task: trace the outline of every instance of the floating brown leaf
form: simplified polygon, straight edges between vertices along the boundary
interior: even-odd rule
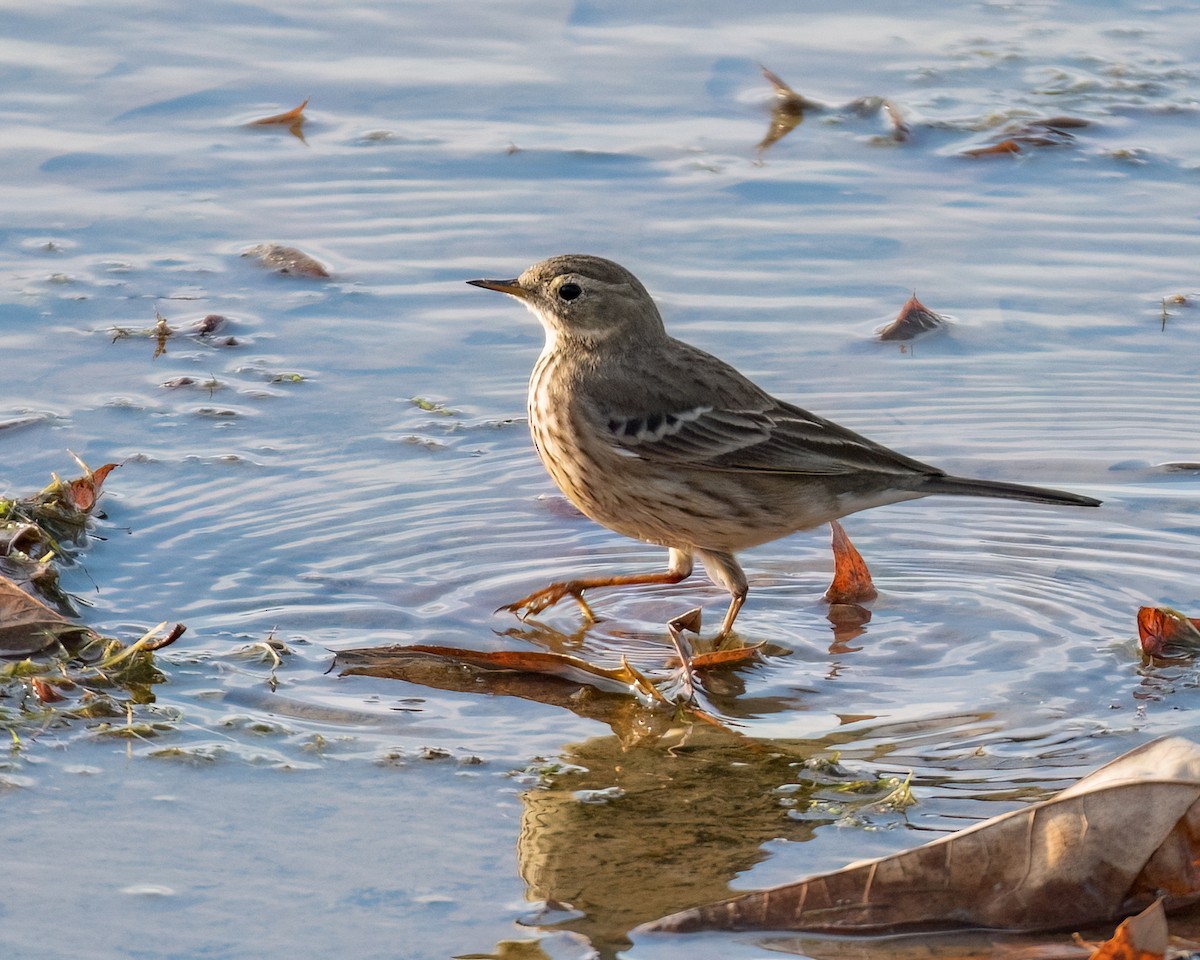
[[[947,318],[930,310],[918,300],[914,293],[902,307],[895,320],[878,331],[877,336],[880,341],[907,341],[945,326],[948,322]]]
[[[694,654],[690,659],[690,665],[693,670],[698,671],[716,669],[729,669],[753,664],[762,660],[764,655],[765,641],[748,646]]]
[[[1014,139],[1008,138],[997,143],[979,147],[966,149],[961,152],[961,156],[972,157],[981,157],[993,155],[1008,155],[1020,153],[1022,149],[1021,144]]]
[[[1052,798],[892,856],[852,864],[842,870],[672,914],[641,928],[652,931],[681,932],[708,929],[797,930],[849,934],[933,931],[947,926],[1035,930],[1082,926],[1127,917],[1163,895],[1167,910],[1200,901],[1200,746],[1181,738],[1166,738],[1132,750]]]
[[[1194,654],[1200,650],[1200,619],[1189,618],[1177,611],[1164,607],[1141,607],[1136,614],[1140,645],[1144,654],[1151,657],[1178,658]]]
[[[40,677],[34,677],[30,678],[30,686],[40,702],[45,703],[62,702],[65,698],[55,690],[54,686],[44,679]]]
[[[217,314],[208,314],[202,320],[197,323],[194,331],[196,336],[201,337],[205,337],[215,333],[227,322],[224,316]]]
[[[169,326],[165,317],[156,311],[156,323],[154,329],[154,335],[156,342],[156,347],[153,358],[156,359],[166,353],[167,347],[167,342],[174,332]]]
[[[834,578],[824,595],[824,599],[832,604],[853,604],[873,600],[878,596],[867,565],[837,520],[830,521],[835,568]]]
[[[764,66],[760,66],[761,71],[773,88],[775,96],[775,102],[772,112],[771,123],[767,133],[757,147],[760,154],[784,137],[803,121],[805,111],[821,109],[821,104],[808,99],[797,93],[777,75]]]
[[[316,260],[298,249],[273,243],[264,243],[243,251],[242,257],[255,257],[261,265],[274,270],[281,274],[318,278],[328,278],[330,274],[326,268]]]
[[[41,652],[63,640],[79,640],[91,636],[91,631],[81,625],[71,622],[19,588],[16,584],[4,577],[0,577],[0,657],[25,657]]]
[[[110,472],[119,465],[112,463],[106,464],[92,472],[81,460],[76,459],[85,471],[84,475],[67,483],[66,488],[67,493],[76,508],[82,512],[86,513],[92,510],[100,494],[103,482]]]
[[[1078,118],[1064,117],[1043,118],[1007,125],[1000,134],[1001,140],[991,144],[961,151],[960,155],[970,157],[983,157],[991,155],[1008,155],[1021,153],[1028,148],[1055,147],[1069,145],[1075,141],[1075,137],[1067,130],[1088,127],[1090,122]]]
[[[309,101],[307,97],[300,105],[288,111],[252,121],[248,124],[252,126],[275,125],[300,125],[304,119],[303,112]]]

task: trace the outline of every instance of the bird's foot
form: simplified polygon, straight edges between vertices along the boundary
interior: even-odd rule
[[[673,645],[679,658],[682,677],[682,687],[687,703],[694,703],[696,695],[696,682],[691,663],[691,653],[690,644],[683,635],[687,631],[697,635],[701,628],[701,608],[695,608],[668,621],[666,625]]]
[[[552,584],[512,603],[500,606],[496,612],[505,611],[513,613],[521,619],[526,620],[555,605],[567,596],[573,597],[579,605],[584,616],[589,624],[597,621],[597,617],[583,596],[583,592],[588,585],[578,581],[553,582]]]

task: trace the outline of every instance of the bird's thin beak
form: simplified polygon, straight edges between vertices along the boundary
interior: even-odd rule
[[[507,280],[479,279],[466,281],[468,284],[508,294],[523,299],[528,299],[528,291],[519,285],[519,277]]]

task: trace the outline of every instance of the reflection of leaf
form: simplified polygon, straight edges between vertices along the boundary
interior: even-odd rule
[[[297,249],[273,243],[264,243],[243,251],[242,257],[255,257],[262,266],[272,269],[281,274],[320,278],[326,278],[331,275],[324,266],[313,258]]]
[[[939,329],[947,323],[947,318],[931,311],[918,300],[914,294],[901,309],[896,319],[878,331],[877,336],[880,341],[901,341],[913,339],[923,334]]]
[[[646,677],[626,662],[619,668],[603,668],[573,656],[539,651],[481,651],[425,645],[411,645],[341,651],[337,655],[339,661],[349,664],[342,675],[366,675],[404,679],[419,675],[427,678],[415,682],[428,682],[430,674],[444,673],[447,677],[468,668],[486,688],[488,673],[513,674],[525,677],[531,690],[536,689],[539,678],[551,680],[550,689],[556,686],[553,681],[566,681],[575,687],[582,684],[603,692],[633,696],[645,704],[662,701],[663,697]],[[475,683],[472,688],[477,690],[481,684]]]
[[[676,913],[648,925],[645,929],[668,932],[708,929],[775,929],[848,933],[930,931],[947,925],[1032,930],[1081,925],[1124,917],[1165,894],[1167,909],[1200,900],[1200,831],[1192,832],[1200,816],[1200,746],[1178,737],[1151,742],[1120,757],[1050,800],[997,817],[917,848],[797,882]]]
[[[1193,655],[1200,650],[1200,619],[1189,618],[1170,608],[1140,607],[1137,614],[1137,621],[1140,645],[1144,654],[1151,657],[1176,658]]]
[[[624,659],[617,668],[601,667],[574,656],[542,651],[483,651],[424,645],[341,650],[336,655],[342,676],[361,675],[402,680],[438,689],[513,696],[564,708],[576,714],[609,723],[624,741],[634,742],[657,739],[670,727],[671,718],[678,714],[724,729],[724,722],[692,701],[690,686],[679,678],[680,671],[644,675]],[[691,659],[692,670],[716,674],[755,662],[762,657],[763,645],[701,655]],[[689,695],[684,702],[677,702],[673,695],[682,685]]]
[[[0,657],[19,657],[28,656],[42,651],[64,639],[78,639],[87,637],[91,632],[84,626],[73,623],[24,592],[7,578],[0,577]]]
[[[876,598],[877,594],[868,567],[839,522],[835,520],[830,522],[835,568],[834,578],[824,595],[824,599],[833,604],[851,604],[869,601]]]

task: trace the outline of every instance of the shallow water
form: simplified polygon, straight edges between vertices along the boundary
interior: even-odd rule
[[[1197,670],[1141,664],[1133,616],[1143,603],[1200,611],[1200,478],[1159,464],[1199,460],[1197,382],[1200,35],[1191,6],[1078,2],[840,5],[745,4],[649,15],[638,4],[520,3],[447,15],[445,5],[161,4],[8,9],[0,53],[4,222],[0,226],[0,421],[34,420],[0,432],[0,491],[20,495],[71,469],[70,449],[92,464],[125,461],[109,479],[98,540],[64,577],[96,630],[131,639],[162,619],[185,621],[189,633],[160,656],[159,737],[117,743],[80,724],[31,737],[3,763],[7,866],[0,939],[12,956],[219,957],[516,955],[536,940],[547,957],[582,956],[581,934],[606,956],[762,955],[751,938],[625,939],[634,924],[736,888],[760,887],[900,848],[1034,799],[1155,735],[1196,735]],[[740,736],[696,729],[623,750],[631,732],[554,706],[328,673],[334,649],[420,642],[488,649],[556,642],[600,661],[662,662],[665,618],[702,603],[711,630],[726,602],[706,581],[596,595],[602,622],[578,638],[578,612],[566,604],[543,618],[561,634],[503,637],[518,622],[491,610],[563,574],[653,568],[665,558],[570,513],[535,460],[524,425],[524,384],[541,344],[536,322],[515,304],[463,285],[568,250],[618,258],[655,293],[672,332],[728,359],[778,394],[953,472],[1057,485],[1105,499],[1099,511],[936,499],[878,509],[845,521],[881,592],[862,635],[835,639],[821,595],[831,573],[827,533],[815,530],[747,553],[752,595],[737,624],[743,638],[789,653],[740,672],[713,701]],[[911,774],[916,807],[823,816],[786,804],[802,760],[833,755],[863,779]],[[1071,144],[973,160],[960,152],[998,139],[1008,121],[1065,115],[1089,120]],[[760,155],[772,100],[760,62],[827,107]],[[150,328],[158,311],[181,330],[213,312],[228,316],[236,347],[175,338],[157,360],[151,339],[113,339],[113,328]],[[913,291],[954,325],[904,348],[872,339]],[[272,275],[238,254],[262,241],[295,245],[331,267],[328,282]],[[844,108],[861,96],[890,97],[911,125],[911,140],[895,144],[883,119]],[[245,124],[312,97],[302,137]],[[275,671],[244,650],[274,632],[292,651]]]

